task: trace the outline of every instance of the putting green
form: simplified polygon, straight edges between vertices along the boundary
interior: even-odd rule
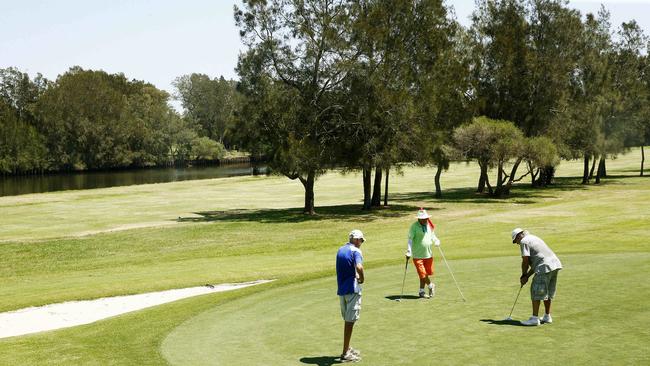
[[[650,359],[647,349],[650,338],[650,311],[646,303],[650,293],[646,270],[650,260],[650,253],[559,255],[565,267],[560,273],[556,300],[553,307],[554,323],[537,327],[524,327],[502,320],[508,315],[518,290],[519,257],[513,247],[513,256],[452,261],[453,249],[447,247],[446,255],[468,302],[463,303],[444,263],[437,261],[437,295],[431,300],[414,299],[418,281],[411,265],[407,276],[406,297],[401,303],[388,299],[400,294],[403,266],[367,268],[361,318],[354,329],[352,344],[362,352],[364,365],[492,364],[647,364]],[[331,365],[341,350],[343,323],[340,317],[334,276],[266,290],[263,285],[256,294],[218,306],[196,316],[173,330],[163,341],[162,354],[172,365],[298,365],[302,364]],[[526,319],[531,313],[527,284],[512,315],[515,320]]]

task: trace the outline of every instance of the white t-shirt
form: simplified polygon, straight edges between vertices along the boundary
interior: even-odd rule
[[[559,259],[555,254],[542,239],[531,234],[527,234],[520,242],[521,255],[530,257],[531,265],[535,272],[536,273],[547,273],[562,268],[562,265]]]

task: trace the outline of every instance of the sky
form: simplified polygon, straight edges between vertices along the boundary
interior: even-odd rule
[[[214,77],[237,78],[235,70],[238,54],[244,50],[233,17],[233,6],[242,2],[235,0],[0,0],[0,68],[15,67],[34,76],[39,72],[51,81],[74,65],[86,69],[103,70],[109,73],[124,73],[127,78],[147,81],[173,94],[172,82],[175,78],[189,73],[202,73]],[[612,25],[617,27],[621,22],[635,19],[646,33],[650,36],[650,0],[573,0],[568,4],[584,13],[597,12],[602,2],[610,10]],[[458,20],[467,27],[470,23],[469,17],[474,7],[474,0],[446,0],[455,10]]]

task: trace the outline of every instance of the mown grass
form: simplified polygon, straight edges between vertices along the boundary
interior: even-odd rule
[[[0,230],[4,259],[0,264],[0,311],[56,302],[216,283],[276,278],[280,280],[264,287],[195,298],[75,328],[0,340],[0,364],[165,364],[160,347],[167,334],[188,319],[227,306],[248,306],[247,301],[262,303],[258,293],[262,291],[292,297],[311,296],[286,285],[328,288],[319,297],[327,296],[331,288],[333,255],[351,228],[361,228],[369,239],[363,248],[370,274],[393,286],[405,244],[405,233],[416,207],[426,206],[433,215],[447,258],[456,266],[473,302],[498,295],[499,301],[480,305],[484,314],[499,306],[499,316],[505,316],[514,296],[506,273],[516,280],[518,269],[517,249],[507,241],[513,226],[524,226],[543,237],[562,256],[584,264],[578,277],[567,274],[562,280],[563,289],[590,288],[574,311],[589,313],[590,295],[597,296],[600,282],[617,291],[616,303],[605,303],[600,311],[611,313],[618,303],[628,304],[629,316],[648,329],[648,313],[632,305],[649,295],[646,287],[617,278],[648,276],[648,236],[650,181],[633,175],[638,163],[638,150],[609,162],[609,176],[600,187],[579,185],[580,163],[563,163],[558,172],[558,185],[542,190],[517,185],[510,199],[492,200],[473,193],[478,171],[474,165],[456,164],[443,176],[444,199],[433,199],[433,170],[424,168],[406,168],[402,175],[391,174],[391,207],[367,212],[360,211],[361,183],[359,175],[327,174],[316,182],[317,217],[301,215],[302,191],[300,184],[280,177],[245,177],[42,194],[0,198],[5,219]],[[339,349],[339,320],[335,296],[320,301],[313,316],[333,324],[316,329],[324,334],[311,342],[305,338],[295,351],[274,354],[276,362],[252,364],[289,364],[319,361],[308,357],[333,354]],[[377,337],[400,325],[406,314],[385,314],[392,320],[381,329],[359,326],[360,338]],[[472,355],[479,358],[488,344],[477,343],[482,347],[454,358],[450,350],[444,363],[463,363]],[[468,326],[451,320],[480,315],[446,308],[450,329]],[[570,351],[584,350],[568,340],[568,331],[553,341]],[[203,337],[222,341],[221,334],[206,328],[194,336],[200,344]],[[620,329],[612,319],[586,327],[586,335],[603,327]],[[615,252],[617,266],[604,269],[595,263]],[[257,327],[260,334],[277,331],[278,339],[292,339],[292,332]],[[647,332],[638,330],[632,347],[649,341]],[[185,350],[165,345],[165,354],[172,360]],[[388,291],[369,282],[365,297]],[[232,341],[229,354],[238,354],[247,344]],[[243,313],[236,319],[257,322],[256,313]],[[483,270],[463,273],[468,263]],[[487,337],[495,326],[476,330]],[[508,255],[508,265],[494,265]],[[403,355],[407,348],[400,346],[393,351]],[[310,285],[304,281],[326,276]],[[415,358],[394,360],[399,364]],[[481,292],[471,289],[481,283]],[[639,358],[623,359],[635,363]],[[576,316],[566,316],[567,323]],[[592,359],[583,357],[579,363]]]

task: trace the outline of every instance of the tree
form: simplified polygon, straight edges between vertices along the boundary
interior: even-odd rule
[[[578,49],[579,57],[575,70],[572,75],[570,92],[571,96],[559,110],[559,115],[552,128],[556,135],[556,141],[562,141],[564,145],[563,151],[566,158],[583,158],[583,176],[582,183],[587,184],[589,180],[589,163],[591,158],[595,159],[603,150],[605,139],[603,128],[606,118],[611,114],[613,103],[618,97],[612,84],[611,61],[611,41],[609,19],[609,14],[602,8],[597,17],[592,14],[588,14],[584,23]]]
[[[549,0],[504,0],[504,1],[482,1],[473,18],[472,34],[475,38],[476,58],[476,92],[480,113],[492,118],[509,120],[522,130],[527,137],[540,136],[553,136],[555,143],[561,143],[560,136],[554,134],[554,127],[562,117],[562,108],[572,107],[569,101],[572,77],[579,56],[578,45],[582,29],[580,14],[575,10],[568,9],[563,1]],[[541,174],[548,178],[542,181],[550,181],[554,167],[543,167]],[[481,180],[478,189],[482,190]]]
[[[0,173],[15,173],[31,171],[35,169],[42,170],[47,168],[46,158],[47,152],[40,136],[34,127],[23,121],[19,117],[19,112],[6,102],[4,98],[0,97]]]
[[[624,147],[643,145],[647,140],[646,124],[650,108],[647,103],[649,90],[647,83],[647,50],[648,38],[636,22],[633,20],[626,23],[622,23],[618,31],[618,40],[614,45],[614,74],[615,86],[620,96],[617,113],[606,120],[605,133],[608,138],[609,154],[615,154],[621,151]],[[601,162],[604,166],[604,158]],[[642,150],[642,160],[644,159]]]
[[[224,79],[223,77],[212,79],[207,75],[195,73],[181,76],[174,80],[173,84],[177,91],[176,98],[180,100],[185,111],[185,117],[201,126],[201,134],[221,143],[230,145],[227,136],[234,127],[234,118],[235,110],[239,96],[236,89],[236,82]]]
[[[108,74],[102,71],[85,70],[78,67],[74,67],[59,77],[40,97],[35,107],[35,114],[39,122],[39,129],[45,138],[45,143],[49,152],[50,164],[54,169],[103,169],[134,166],[149,166],[167,162],[171,143],[168,137],[175,115],[167,103],[169,94],[141,81],[129,81],[123,74]]]
[[[528,173],[531,176],[532,186],[537,187],[543,187],[551,183],[550,180],[552,177],[546,174],[548,167],[556,167],[559,163],[559,152],[556,145],[549,137],[543,136],[538,136],[536,137],[528,138],[524,146],[524,159],[527,165]]]
[[[491,196],[502,197],[509,195],[512,185],[526,176],[530,171],[518,177],[516,175],[519,166],[532,150],[527,147],[529,143],[522,131],[509,121],[490,119],[486,117],[478,117],[473,119],[472,123],[457,127],[454,132],[454,142],[461,155],[467,159],[477,159],[482,171],[486,171],[485,183]],[[493,187],[487,174],[489,168],[496,168],[496,183]],[[535,146],[544,146],[540,143]]]
[[[314,214],[314,183],[318,176],[323,173],[331,161],[331,154],[335,132],[342,122],[340,111],[342,107],[333,96],[333,90],[345,80],[358,54],[350,45],[350,24],[355,18],[347,1],[289,0],[244,0],[242,9],[235,6],[235,19],[247,51],[240,56],[237,69],[241,79],[240,89],[247,99],[241,113],[243,117],[251,120],[249,127],[259,131],[257,135],[263,139],[257,143],[257,149],[264,149],[272,169],[292,179],[299,179],[305,190],[304,213]]]
[[[39,74],[32,80],[29,75],[14,68],[8,68],[0,70],[0,172],[10,174],[37,170],[41,171],[48,168],[47,153],[43,141],[43,137],[36,128],[38,124],[34,114],[34,107],[39,97],[50,83]]]
[[[223,157],[225,152],[223,145],[207,137],[200,137],[192,140],[192,153],[196,160],[217,160]]]

